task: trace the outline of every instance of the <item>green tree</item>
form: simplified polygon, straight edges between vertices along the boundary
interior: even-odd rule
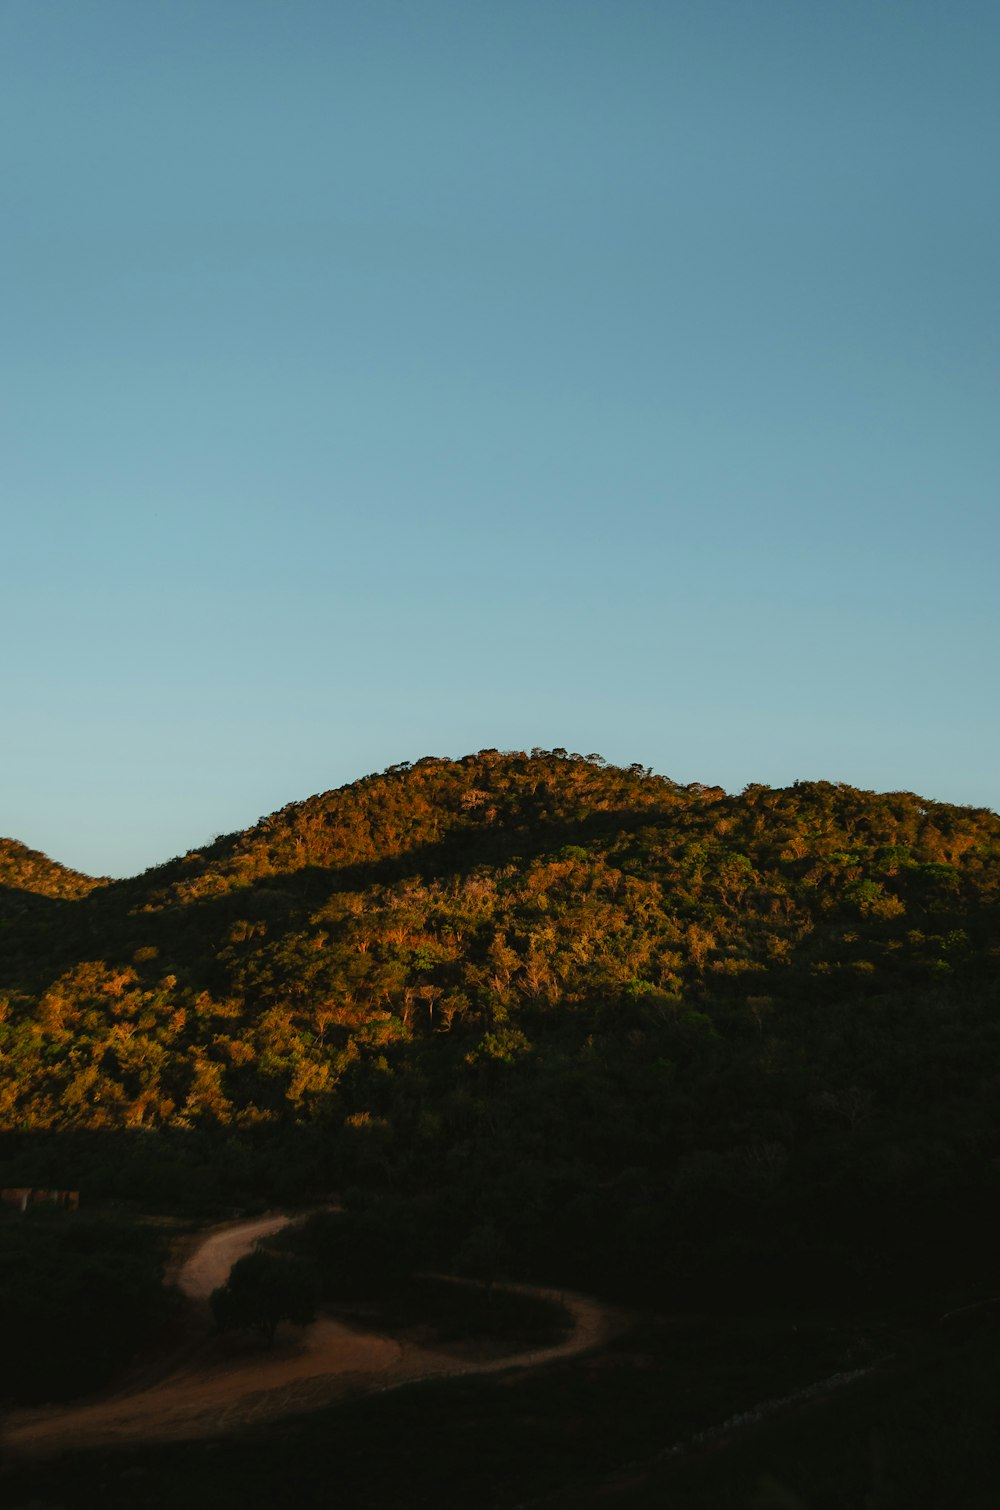
[[[231,1271],[226,1285],[215,1290],[210,1297],[210,1304],[219,1331],[254,1329],[272,1346],[278,1324],[284,1320],[301,1327],[315,1319],[319,1290],[318,1282],[311,1266],[296,1258],[257,1250],[238,1261]]]
[[[483,1285],[488,1299],[492,1300],[494,1285],[508,1256],[507,1245],[492,1222],[487,1221],[472,1229],[468,1234],[455,1256],[454,1267],[458,1274],[476,1280]]]

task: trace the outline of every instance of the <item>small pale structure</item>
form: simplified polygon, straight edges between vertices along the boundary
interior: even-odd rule
[[[37,1206],[54,1206],[61,1209],[72,1210],[78,1209],[80,1200],[79,1191],[67,1190],[44,1189],[28,1187],[8,1187],[0,1189],[0,1205],[22,1211]]]

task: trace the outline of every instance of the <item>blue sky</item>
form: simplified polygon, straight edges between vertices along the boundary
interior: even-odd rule
[[[0,461],[4,567],[0,830],[89,872],[131,874],[303,796],[421,754],[557,745],[728,787],[819,777],[999,807],[997,661],[1000,12],[994,4],[621,0],[283,0],[1,0],[0,12]]]

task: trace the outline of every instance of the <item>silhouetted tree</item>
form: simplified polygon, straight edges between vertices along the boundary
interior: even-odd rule
[[[301,1327],[315,1320],[319,1286],[311,1266],[293,1257],[256,1250],[234,1264],[226,1285],[212,1292],[210,1303],[219,1331],[254,1329],[272,1346],[278,1324],[284,1320]]]

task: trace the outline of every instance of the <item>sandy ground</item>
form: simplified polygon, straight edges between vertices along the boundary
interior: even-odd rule
[[[535,1367],[597,1347],[625,1328],[625,1316],[583,1296],[525,1286],[508,1288],[561,1304],[573,1319],[571,1336],[555,1346],[498,1357],[456,1359],[455,1355],[357,1330],[325,1317],[305,1329],[282,1328],[273,1349],[244,1339],[212,1338],[159,1382],[108,1397],[66,1406],[14,1411],[7,1418],[3,1435],[5,1449],[13,1455],[49,1455],[58,1451],[131,1442],[180,1440],[223,1434],[266,1419],[331,1404],[350,1395],[385,1391],[413,1382],[446,1376],[495,1373],[521,1367]],[[213,1289],[224,1282],[233,1263],[261,1239],[287,1224],[289,1217],[272,1215],[211,1229],[183,1262],[175,1277],[179,1288],[192,1301],[202,1306]]]

